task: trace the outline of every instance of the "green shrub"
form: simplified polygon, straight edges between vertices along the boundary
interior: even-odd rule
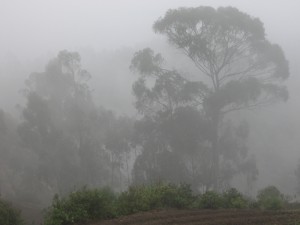
[[[177,209],[185,208],[189,208],[194,200],[194,197],[191,189],[189,185],[185,185],[183,184],[176,186],[178,185],[167,184],[169,185],[164,185],[159,188],[163,189],[161,191],[161,197],[162,203],[164,207],[179,208]]]
[[[260,190],[257,196],[258,202],[260,206],[262,209],[273,210],[278,210],[283,208],[284,202],[284,197],[282,193],[274,186],[269,186],[265,188],[261,190]]]
[[[193,200],[192,191],[188,185],[181,185],[177,186],[172,184],[166,184],[161,183],[157,184],[144,186],[133,186],[128,189],[129,190],[124,192],[119,196],[118,203],[118,211],[120,215],[129,214],[141,211],[147,211],[153,209],[170,207],[171,208],[186,208],[190,206]]]
[[[149,187],[145,186],[131,186],[133,187],[129,187],[128,191],[122,192],[119,197],[118,200],[118,213],[121,215],[134,213],[140,211],[145,211],[149,210],[153,207],[155,207],[155,199],[152,197],[156,195],[150,192],[152,191]]]
[[[226,208],[236,208],[240,209],[248,207],[248,202],[244,196],[234,188],[232,188],[224,192],[222,196],[223,200],[223,206]]]
[[[65,197],[61,198],[56,195],[53,200],[51,207],[46,211],[44,225],[67,225],[75,223],[81,223],[94,220],[98,220],[103,219],[112,218],[116,216],[115,202],[116,198],[115,194],[108,188],[98,189],[90,189],[84,188],[72,193]]]
[[[209,209],[215,209],[223,207],[223,200],[221,195],[214,191],[206,191],[200,198],[200,202],[199,206],[200,208]]]
[[[7,202],[0,199],[0,224],[3,225],[23,225],[24,223],[21,217],[21,215],[20,211],[14,208]]]

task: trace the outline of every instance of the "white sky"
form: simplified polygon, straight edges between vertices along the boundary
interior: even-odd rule
[[[233,6],[253,16],[261,19],[265,26],[267,35],[271,42],[279,44],[283,49],[290,63],[291,77],[287,83],[290,90],[290,99],[296,101],[300,98],[299,83],[300,66],[298,62],[300,58],[300,35],[299,16],[300,0],[0,0],[0,89],[12,89],[16,77],[11,77],[6,73],[1,73],[1,62],[3,66],[8,61],[19,62],[24,65],[30,65],[32,61],[39,61],[40,57],[47,61],[49,57],[56,55],[60,50],[65,49],[72,51],[79,51],[84,48],[94,49],[97,51],[118,49],[124,47],[130,47],[143,46],[156,38],[163,38],[156,34],[152,31],[152,24],[170,8],[177,8],[182,6],[191,7],[206,5],[215,7],[224,6]],[[23,83],[23,77],[18,84],[17,91]],[[29,74],[32,70],[23,72],[24,76]],[[16,90],[9,91],[19,96]],[[43,69],[43,63],[35,63],[40,65]]]
[[[91,47],[98,50],[107,49],[115,49],[125,46],[133,46],[140,42],[144,42],[149,41],[157,36],[152,32],[152,24],[158,17],[163,16],[167,9],[182,6],[189,6],[210,5],[215,7],[232,5],[249,14],[258,17],[264,22],[267,32],[273,41],[284,47],[285,43],[289,49],[289,43],[297,44],[300,36],[300,29],[297,24],[300,19],[299,15],[300,1],[296,0],[199,0],[88,0],[0,0],[0,50],[1,54],[13,54],[19,58],[30,57],[34,58],[49,51],[56,52],[62,49],[66,49],[75,50],[81,47]]]

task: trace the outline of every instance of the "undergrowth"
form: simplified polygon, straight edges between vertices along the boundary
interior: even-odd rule
[[[272,186],[262,189],[257,196],[257,200],[246,197],[236,189],[232,188],[221,193],[213,191],[208,191],[202,194],[194,194],[189,185],[182,184],[178,185],[166,183],[156,183],[158,184],[134,186],[129,187],[128,190],[118,194],[108,188],[96,189],[83,188],[64,197],[55,196],[51,205],[46,211],[44,219],[44,225],[68,225],[78,223],[86,223],[92,221],[118,217],[119,216],[156,209],[170,208],[185,209],[189,208],[206,209],[220,209],[218,208],[230,209],[234,208],[239,209],[255,208],[265,210],[276,210],[284,208],[288,205],[283,196],[278,189]]]

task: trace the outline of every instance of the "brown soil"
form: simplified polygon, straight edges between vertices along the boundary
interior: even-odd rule
[[[189,224],[198,225],[300,225],[300,211],[269,211],[247,210],[157,210],[155,211],[145,212],[122,217],[116,219],[103,221],[94,223],[89,223],[89,225],[162,225],[166,225],[170,224],[175,225],[191,225]]]

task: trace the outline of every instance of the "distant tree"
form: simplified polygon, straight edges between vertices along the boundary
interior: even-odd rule
[[[40,181],[53,191],[62,193],[68,191],[76,186],[88,185],[96,185],[103,184],[105,180],[107,156],[102,148],[103,134],[101,137],[101,125],[103,122],[101,113],[94,104],[87,82],[91,75],[85,70],[81,68],[79,54],[75,52],[61,51],[58,56],[49,62],[44,72],[31,74],[26,83],[25,96],[27,101],[22,113],[23,117],[23,121],[18,129],[24,147],[31,149],[36,153],[39,159],[39,168],[36,175]]]
[[[1,109],[0,110],[0,198],[2,194],[7,195],[8,191],[12,192],[15,190],[7,190],[12,186],[13,180],[11,177],[14,172],[15,172],[15,168],[13,168],[12,159],[16,153],[17,140],[16,139],[17,135],[15,135],[13,131],[13,127],[9,120],[9,115],[6,113]]]
[[[297,180],[297,185],[296,189],[298,194],[300,193],[300,160],[299,160],[295,171],[295,175]]]
[[[284,205],[287,201],[282,193],[274,186],[269,186],[260,190],[257,195],[257,199],[259,204],[262,209],[273,210],[277,210],[282,209]]]
[[[0,109],[0,137],[3,137],[7,132],[7,126],[5,122],[5,115],[4,111]]]
[[[111,186],[113,187],[117,186],[121,188],[125,186],[129,186],[131,182],[130,171],[130,154],[132,150],[132,146],[131,145],[132,141],[133,129],[133,124],[134,124],[133,120],[124,116],[118,117],[112,113],[107,114],[107,126],[105,129],[105,134],[104,143],[105,149],[109,152],[110,156],[111,170]],[[122,182],[124,177],[126,178],[126,182]],[[118,182],[115,179],[118,175]],[[117,185],[115,183],[119,183]]]
[[[225,151],[231,151],[238,159],[238,154],[242,157],[245,147],[239,140],[245,139],[247,135],[242,126],[225,125],[225,116],[230,112],[243,109],[250,109],[271,104],[280,100],[287,100],[288,94],[286,87],[280,83],[289,77],[288,63],[280,47],[276,44],[272,44],[266,39],[263,25],[261,21],[231,7],[221,7],[217,9],[202,6],[195,8],[181,8],[167,11],[166,15],[155,22],[153,28],[155,32],[165,35],[171,45],[178,49],[193,62],[199,72],[196,80],[189,80],[177,71],[163,68],[163,59],[160,54],[156,54],[150,49],[145,49],[136,53],[132,60],[131,68],[142,76],[133,84],[133,90],[136,97],[136,108],[146,118],[150,118],[159,121],[162,116],[172,117],[176,109],[180,107],[191,106],[198,110],[210,126],[210,136],[206,138],[206,152],[205,161],[209,170],[211,180],[207,184],[208,188],[219,189],[226,178],[223,178],[227,172],[221,164],[229,166],[232,170],[232,163],[224,161]],[[234,171],[228,171],[231,178]],[[239,171],[236,167],[235,172]],[[232,155],[228,158],[232,159]]]

